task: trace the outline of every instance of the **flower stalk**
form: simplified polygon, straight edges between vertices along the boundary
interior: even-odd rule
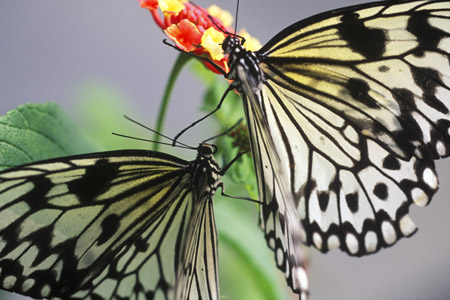
[[[192,57],[182,52],[180,52],[173,66],[166,85],[161,103],[160,105],[155,128],[156,128],[156,132],[160,133],[163,132],[163,128],[166,115],[171,95],[176,81],[182,69],[189,60]],[[157,141],[153,145],[153,150],[157,151],[159,148],[159,143],[161,136],[155,132],[153,140]]]

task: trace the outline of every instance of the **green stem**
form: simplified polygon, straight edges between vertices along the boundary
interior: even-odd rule
[[[166,85],[161,103],[158,114],[157,122],[155,128],[156,132],[162,133],[170,97],[176,80],[183,67],[189,60],[192,57],[181,52],[178,57],[173,66]],[[159,147],[159,143],[161,136],[155,133],[153,139],[157,142],[153,144],[153,150],[157,151]]]

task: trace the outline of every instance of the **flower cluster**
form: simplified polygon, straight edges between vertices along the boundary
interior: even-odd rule
[[[187,52],[191,52],[198,56],[204,56],[227,73],[229,70],[227,63],[227,58],[222,49],[221,45],[227,34],[234,31],[230,28],[233,19],[230,13],[221,9],[214,4],[206,10],[186,0],[139,0],[141,7],[148,9],[156,23],[176,45],[180,49]],[[244,46],[251,50],[260,47],[259,43],[256,39],[252,38],[245,32],[241,33],[248,41]],[[162,11],[163,18],[161,18],[158,8]],[[218,72],[208,64],[211,70]]]

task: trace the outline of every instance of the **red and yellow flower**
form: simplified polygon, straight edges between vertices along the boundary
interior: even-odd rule
[[[232,14],[213,5],[206,10],[185,0],[139,0],[141,7],[148,9],[156,23],[176,45],[180,49],[187,52],[191,52],[199,56],[204,56],[210,60],[226,73],[229,71],[227,63],[227,58],[222,49],[221,45],[227,34],[234,31],[230,28],[233,21]],[[260,46],[256,39],[250,37],[247,33],[242,33],[247,41],[244,45],[249,50]],[[219,72],[208,64],[206,64],[212,71]],[[161,18],[158,8],[162,11],[163,18]]]

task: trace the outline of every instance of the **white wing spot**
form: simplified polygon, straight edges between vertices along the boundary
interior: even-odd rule
[[[122,298],[118,289],[117,284],[118,286],[118,281],[114,279],[108,278],[107,278],[99,284],[95,289],[96,293],[97,293],[102,296],[103,299],[124,299],[122,295]],[[119,282],[122,283],[123,281]]]
[[[9,289],[13,288],[17,280],[18,279],[14,276],[11,275],[7,276],[6,276],[3,281],[3,288],[8,289]]]
[[[441,157],[446,155],[446,151],[447,153],[445,146],[442,142],[443,141],[437,141],[436,146],[436,150],[437,152]]]
[[[277,265],[279,266],[283,265],[284,261],[284,253],[282,249],[280,248],[278,248],[277,251]]]
[[[397,239],[396,233],[394,228],[392,224],[390,222],[386,221],[384,221],[381,226],[382,233],[384,241],[389,245],[394,244]]]
[[[298,269],[297,267],[296,277],[299,283],[302,290],[308,290],[309,288],[309,284],[308,277],[304,269],[300,267]]]
[[[340,242],[338,237],[335,235],[330,235],[327,242],[328,244],[328,248],[330,249],[334,248],[338,248],[340,246]]]
[[[64,261],[60,260],[59,261],[58,260],[54,266],[53,265],[53,270],[54,274],[59,281],[59,278],[61,278],[61,274],[63,269],[63,262]],[[44,262],[48,260],[46,258],[46,260]]]
[[[158,270],[159,270],[159,263],[156,255],[154,256],[153,256],[143,264],[139,271],[138,276],[141,278],[146,278],[146,280],[142,280],[142,285],[145,290],[154,290],[158,283],[158,281],[161,275],[160,274]],[[148,274],[148,270],[156,270],[154,271]]]
[[[367,252],[372,252],[376,251],[378,240],[376,233],[372,231],[368,231],[365,236],[365,240],[364,238],[365,243],[365,247]]]
[[[430,133],[432,130],[430,124],[426,119],[426,118],[421,115],[421,114],[414,112],[411,115],[413,118],[421,128],[421,130],[423,134],[422,139],[423,137],[423,141],[427,143],[431,141]]]
[[[322,242],[323,242],[321,237],[319,233],[318,232],[314,232],[312,237],[313,239],[314,244],[318,250],[322,249]]]
[[[438,180],[436,175],[431,168],[426,168],[423,173],[423,179],[426,184],[431,188],[435,190],[438,186]]]
[[[32,288],[34,286],[35,282],[35,280],[31,278],[29,278],[25,280],[22,285],[22,291],[25,292]]]
[[[359,250],[359,245],[357,240],[354,234],[348,233],[346,236],[346,245],[349,250],[350,253],[352,254],[356,254]]]
[[[421,151],[420,152],[419,148],[416,148],[414,152],[414,156],[415,156],[420,159],[423,159],[423,155]]]
[[[353,127],[349,126],[345,126],[347,127],[344,130],[344,134],[351,142],[355,143],[355,144],[359,142],[359,138],[358,134]]]
[[[299,203],[297,208],[297,212],[300,218],[303,219],[306,217],[306,201],[305,197],[301,196],[299,200]]]
[[[423,207],[427,205],[429,201],[429,199],[425,192],[421,189],[416,187],[411,192],[411,196],[415,204],[419,206]]]
[[[41,290],[41,295],[43,298],[47,298],[49,295],[51,290],[49,285],[44,285]]]
[[[133,292],[133,290],[132,290],[136,281],[138,280],[135,275],[130,275],[125,278],[122,278],[119,284],[119,286],[117,290],[117,294],[122,297],[127,298],[127,295],[131,295]]]
[[[6,243],[0,236],[0,253],[6,245]],[[1,271],[1,267],[0,270]],[[1,272],[0,273],[1,275]]]
[[[40,169],[44,171],[61,171],[65,169],[67,169],[72,165],[62,162],[56,162],[52,163],[38,164],[33,165],[33,168],[36,169]]]
[[[269,241],[268,243],[270,248],[273,249],[275,248],[275,240],[272,236],[271,238],[270,236]]]
[[[400,219],[399,224],[401,232],[406,236],[407,236],[411,234],[416,230],[416,226],[412,220],[409,216],[410,215],[406,215]]]
[[[303,225],[302,227],[299,231],[299,234],[302,241],[306,241],[306,232],[303,228]]]
[[[43,174],[43,172],[35,170],[16,170],[18,171],[13,171],[7,172],[1,175],[0,178],[4,178],[7,179],[11,178],[30,177],[35,176]]]

